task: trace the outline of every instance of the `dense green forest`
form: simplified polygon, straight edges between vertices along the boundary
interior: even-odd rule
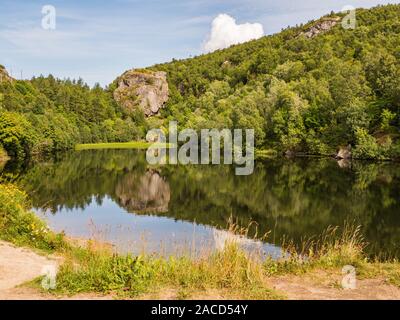
[[[278,34],[197,57],[153,66],[152,70],[166,71],[170,90],[170,98],[161,114],[146,119],[140,111],[133,114],[125,112],[113,99],[114,82],[106,90],[99,87],[89,88],[83,81],[59,80],[51,76],[35,78],[30,81],[0,81],[0,142],[9,154],[18,156],[47,153],[71,148],[75,143],[96,142],[127,141],[144,138],[145,128],[166,125],[168,120],[177,120],[182,127],[200,128],[255,128],[257,148],[271,148],[282,151],[304,152],[310,154],[331,154],[340,146],[352,145],[355,158],[400,158],[400,5],[386,5],[367,10],[357,10],[357,27],[353,30],[345,30],[339,23],[328,32],[309,38],[300,34],[318,21],[287,29]],[[341,16],[331,13],[328,17]]]
[[[167,71],[171,95],[167,108],[162,111],[162,118],[177,119],[182,126],[196,128],[255,128],[258,147],[268,147],[283,151],[289,150],[306,152],[310,154],[331,154],[339,146],[353,145],[353,155],[359,158],[375,158],[396,157],[400,156],[400,145],[398,141],[400,125],[400,5],[386,5],[367,10],[357,10],[357,27],[353,30],[345,30],[339,22],[331,31],[310,38],[300,35],[317,22],[311,22],[305,25],[287,29],[278,34],[191,59],[156,65],[153,69]],[[333,13],[324,18],[339,16]]]
[[[34,154],[42,155],[73,148],[76,143],[127,141],[132,141],[144,135],[143,129],[144,119],[124,112],[113,99],[112,92],[108,89],[104,89],[97,85],[91,88],[81,80],[59,80],[51,76],[45,77],[41,76],[28,81],[17,80],[0,82],[0,143],[10,155],[20,158]]]

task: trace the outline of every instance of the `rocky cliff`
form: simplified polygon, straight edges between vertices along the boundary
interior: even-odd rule
[[[303,35],[308,38],[312,38],[319,35],[319,34],[324,33],[330,30],[340,21],[340,17],[335,17],[333,18],[326,18],[319,21],[304,32],[303,32],[299,35]]]
[[[146,70],[130,70],[121,75],[117,80],[117,87],[114,92],[114,98],[126,111],[131,112],[140,108],[147,117],[157,114],[161,108],[163,108],[168,99],[169,90],[165,72],[154,72]]]
[[[12,79],[9,75],[4,66],[0,65],[0,82],[7,81],[11,81]]]

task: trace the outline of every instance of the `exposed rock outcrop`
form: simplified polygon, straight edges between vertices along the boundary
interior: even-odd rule
[[[154,72],[146,70],[130,70],[121,75],[117,80],[117,87],[114,92],[114,98],[126,111],[131,112],[140,108],[147,117],[157,114],[161,108],[163,108],[168,99],[169,90],[165,72]]]
[[[330,30],[340,21],[340,17],[335,17],[333,18],[325,18],[319,21],[314,25],[311,27],[306,31],[301,33],[300,35],[303,35],[308,38],[312,38],[319,35],[319,34],[324,33]]]
[[[13,80],[9,75],[7,71],[4,66],[0,65],[0,82],[7,81],[11,81]]]
[[[350,145],[346,147],[340,147],[335,157],[337,159],[343,159],[347,160],[352,158],[351,145]]]

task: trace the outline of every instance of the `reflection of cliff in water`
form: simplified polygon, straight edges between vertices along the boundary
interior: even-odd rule
[[[170,188],[167,182],[160,175],[156,170],[148,170],[142,175],[137,175],[133,173],[128,173],[119,180],[116,185],[115,194],[118,200],[118,204],[123,207],[129,212],[138,213],[164,213],[168,211],[168,206],[170,199]]]

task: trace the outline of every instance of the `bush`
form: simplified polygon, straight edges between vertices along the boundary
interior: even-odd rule
[[[0,115],[0,143],[4,147],[8,154],[14,156],[18,158],[22,158],[28,155],[37,138],[31,125],[27,120],[24,115],[17,113],[9,112],[5,112]]]
[[[8,159],[8,155],[5,149],[0,145],[0,161],[7,159]]]
[[[355,132],[356,140],[356,146],[353,152],[353,157],[357,159],[384,159],[388,157],[388,153],[390,149],[391,143],[390,138],[384,145],[379,145],[374,137],[368,134],[367,130],[362,128],[357,128]]]
[[[381,118],[381,122],[380,126],[382,130],[389,130],[391,126],[391,124],[396,117],[396,114],[387,109],[385,109],[382,111]]]

